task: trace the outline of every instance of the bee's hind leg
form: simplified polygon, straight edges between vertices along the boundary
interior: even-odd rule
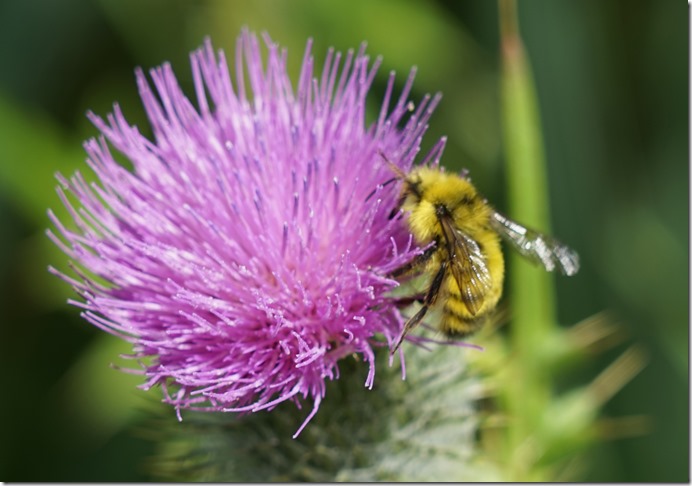
[[[426,295],[423,301],[423,305],[419,311],[406,322],[400,335],[390,353],[392,355],[396,352],[402,343],[404,338],[411,330],[417,326],[427,313],[429,309],[436,301],[440,291],[441,286],[446,274],[447,266],[447,262],[443,262],[434,278]]]

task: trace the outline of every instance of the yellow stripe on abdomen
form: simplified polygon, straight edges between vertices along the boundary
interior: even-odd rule
[[[473,333],[480,329],[485,321],[485,315],[478,317],[468,317],[457,314],[448,307],[451,301],[448,301],[443,309],[443,313],[440,322],[440,330],[446,335],[451,336],[462,337]],[[463,303],[460,303],[463,307]]]

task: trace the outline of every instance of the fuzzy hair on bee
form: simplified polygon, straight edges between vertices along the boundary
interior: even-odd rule
[[[465,174],[446,173],[441,168],[417,167],[407,174],[380,153],[402,184],[397,210],[404,214],[408,228],[415,240],[425,251],[406,265],[394,271],[391,276],[398,279],[421,275],[429,276],[428,288],[422,299],[420,310],[406,322],[400,335],[391,350],[392,354],[396,352],[405,338],[423,319],[431,308],[441,309],[439,329],[448,336],[465,337],[477,331],[494,311],[502,294],[505,267],[500,238],[505,239],[522,255],[551,271],[557,268],[566,275],[574,275],[579,270],[578,254],[555,239],[523,226],[497,212],[477,190]]]

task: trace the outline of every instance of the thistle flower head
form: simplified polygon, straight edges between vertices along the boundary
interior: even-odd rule
[[[48,234],[77,264],[71,277],[52,269],[76,288],[86,321],[131,343],[145,379],[144,389],[160,385],[166,402],[178,409],[248,412],[270,409],[285,401],[311,400],[313,416],[325,394],[325,380],[338,378],[338,360],[356,353],[370,365],[366,385],[372,387],[374,376],[374,346],[392,344],[403,323],[388,293],[397,284],[386,276],[418,252],[400,221],[388,217],[397,202],[396,188],[382,184],[393,176],[378,154],[380,150],[405,171],[411,166],[437,98],[425,97],[413,111],[409,100],[413,71],[396,102],[392,102],[394,77],[390,75],[380,113],[372,123],[366,123],[366,98],[380,61],[370,62],[363,49],[342,55],[329,50],[323,69],[317,74],[308,44],[298,82],[294,86],[286,72],[287,55],[266,37],[266,61],[257,36],[244,31],[237,44],[235,75],[232,80],[223,51],[215,54],[209,42],[191,55],[196,106],[183,94],[169,64],[150,71],[153,88],[140,70],[135,75],[154,137],[150,141],[126,121],[118,105],[106,119],[88,115],[102,135],[86,142],[87,162],[99,181],[90,184],[78,172],[69,179],[59,176],[59,195],[75,222],[66,226],[50,212],[58,232]],[[132,164],[131,171],[117,163],[110,149],[121,152]],[[427,157],[438,158],[445,142],[441,139]]]

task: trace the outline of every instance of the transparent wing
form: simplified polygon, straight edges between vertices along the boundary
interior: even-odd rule
[[[577,273],[579,269],[579,256],[575,251],[553,238],[521,225],[495,211],[491,221],[495,230],[505,239],[523,256],[536,263],[541,264],[547,271],[552,271],[557,267],[564,275],[571,276]]]
[[[491,277],[484,257],[477,242],[454,226],[450,218],[442,217],[440,221],[446,241],[450,270],[458,285],[462,300],[471,314],[475,315],[480,309],[485,297],[491,286]]]

